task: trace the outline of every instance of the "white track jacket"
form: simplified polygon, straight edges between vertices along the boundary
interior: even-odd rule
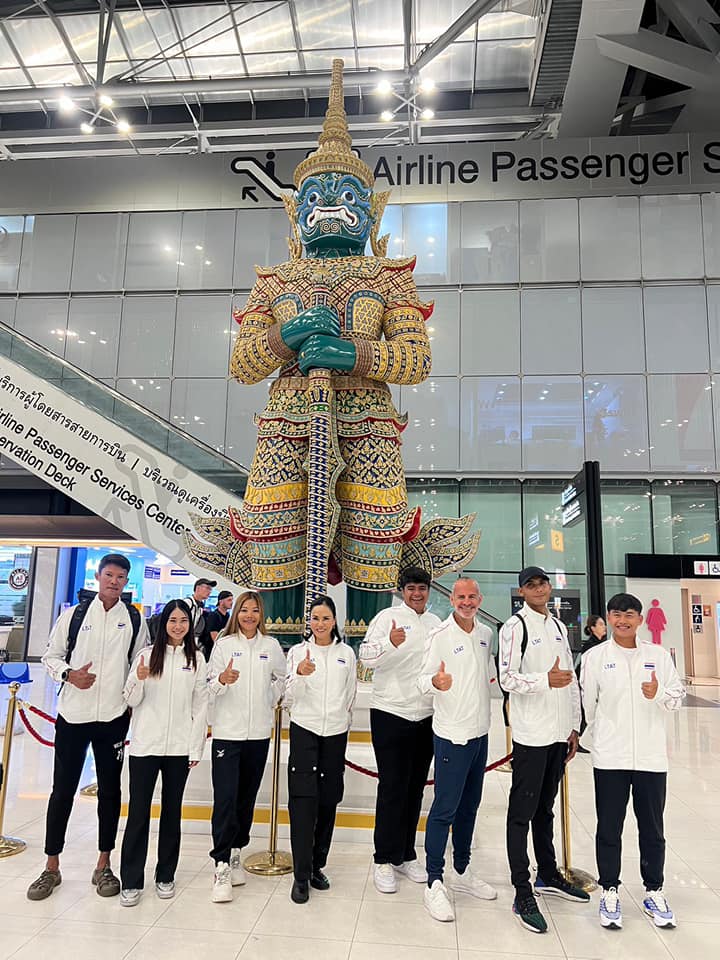
[[[433,700],[431,694],[422,694],[418,688],[417,681],[426,653],[426,644],[429,633],[441,625],[441,619],[427,610],[420,615],[404,603],[379,612],[371,621],[359,650],[360,661],[367,667],[374,669],[371,707],[411,721],[420,721],[433,713]],[[388,639],[394,621],[397,627],[404,630],[406,639],[396,648]]]
[[[68,630],[75,606],[62,612],[52,629],[42,662],[51,678],[57,682],[61,682],[63,672],[69,668],[76,670],[91,661],[90,673],[96,673],[96,680],[90,688],[83,690],[64,682],[58,700],[58,712],[68,723],[108,722],[123,714],[126,709],[123,691],[133,653],[142,649],[150,642],[146,622],[142,617],[133,652],[129,649],[132,639],[132,624],[125,604],[119,600],[107,611],[96,596],[90,604],[76,640],[69,665],[65,660],[68,643]]]
[[[510,694],[510,718],[513,740],[525,746],[545,746],[567,740],[573,730],[579,731],[581,720],[579,686],[574,671],[572,655],[565,626],[552,618],[536,612],[525,603],[518,614],[509,618],[500,630],[500,683],[503,689]],[[550,688],[548,674],[559,655],[559,669],[573,671],[572,683],[563,688]],[[519,617],[524,618],[528,633],[528,642],[525,654],[521,657],[523,630]]]
[[[356,659],[353,649],[344,643],[336,641],[327,646],[319,645],[311,638],[290,648],[287,663],[288,669],[286,691],[286,701],[289,705],[292,722],[320,736],[331,736],[346,732],[350,727],[356,691],[357,676]],[[307,677],[297,673],[298,664],[306,655],[310,649],[310,659],[316,666],[316,671]]]
[[[486,736],[490,727],[490,697],[492,630],[476,622],[472,632],[468,633],[457,625],[451,613],[428,637],[425,656],[418,682],[419,690],[434,697],[433,733],[458,745],[464,745],[471,739]],[[445,664],[445,671],[453,676],[450,690],[440,691],[431,683],[443,660]]]
[[[281,646],[275,637],[259,633],[251,640],[240,633],[216,638],[208,666],[208,683],[211,696],[214,700],[214,712],[212,724],[213,738],[226,740],[255,740],[268,739],[271,734],[274,708],[283,691],[287,665]],[[219,680],[219,675],[226,669],[232,657],[233,668],[239,672],[239,678],[234,684],[224,685]]]
[[[140,652],[134,662],[125,685],[124,696],[128,706],[133,707],[129,752],[131,756],[188,756],[190,761],[199,761],[203,753],[207,732],[207,709],[208,703],[207,666],[201,652],[197,656],[196,670],[187,665],[183,647],[167,645],[161,677],[150,676],[144,682],[137,679],[137,668],[143,656],[147,667],[150,661],[150,649]]]
[[[661,646],[639,641],[634,649],[622,648],[611,639],[591,649],[582,659],[581,681],[586,719],[592,738],[592,764],[599,769],[615,769],[663,772],[668,769],[665,714],[681,707],[685,690],[668,651]],[[642,691],[642,682],[651,682],[653,670],[659,683],[654,700],[647,700]]]

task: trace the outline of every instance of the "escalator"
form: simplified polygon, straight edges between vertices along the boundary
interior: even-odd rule
[[[186,553],[181,534],[194,530],[194,518],[225,517],[229,505],[239,507],[247,476],[246,468],[194,437],[172,425],[0,321],[0,453],[97,514],[136,540],[145,542],[183,568],[206,574]]]

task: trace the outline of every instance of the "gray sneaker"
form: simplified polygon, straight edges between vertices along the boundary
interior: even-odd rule
[[[121,891],[120,900],[121,905],[125,907],[134,907],[140,902],[143,891],[139,889],[125,889]]]
[[[42,871],[39,877],[29,885],[27,892],[27,898],[32,901],[40,901],[49,897],[55,888],[61,884],[62,880],[60,871],[51,871],[46,869]]]
[[[155,886],[157,895],[160,899],[169,899],[175,896],[176,889],[174,880],[167,882],[156,882]]]
[[[96,888],[98,895],[105,897],[110,897],[117,896],[120,892],[121,885],[119,879],[114,875],[109,865],[103,868],[96,868],[93,872],[91,882]]]

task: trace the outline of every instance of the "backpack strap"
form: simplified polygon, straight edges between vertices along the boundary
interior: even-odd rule
[[[529,640],[527,624],[524,618],[517,612],[516,616],[522,625],[523,634],[521,642],[521,662],[526,652]]]
[[[66,663],[70,664],[71,657],[76,645],[79,632],[88,610],[92,599],[84,599],[78,603],[74,609],[70,620],[65,658]]]
[[[129,666],[132,664],[135,645],[141,624],[141,616],[136,607],[131,604],[126,604],[132,627],[132,635],[131,642],[128,648],[127,657]]]

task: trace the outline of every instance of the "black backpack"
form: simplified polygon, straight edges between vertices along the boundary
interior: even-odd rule
[[[529,641],[527,625],[525,620],[519,612],[514,615],[519,619],[522,624],[523,634],[521,644],[521,661],[525,654]],[[551,617],[562,636],[562,627],[560,621],[554,617]]]
[[[85,597],[78,604],[73,611],[68,630],[68,637],[65,661],[69,664],[77,642],[77,638],[90,605],[95,597]],[[127,652],[128,664],[132,663],[134,646],[141,626],[141,616],[136,607],[122,601],[125,605],[129,615],[132,627],[132,638]]]

